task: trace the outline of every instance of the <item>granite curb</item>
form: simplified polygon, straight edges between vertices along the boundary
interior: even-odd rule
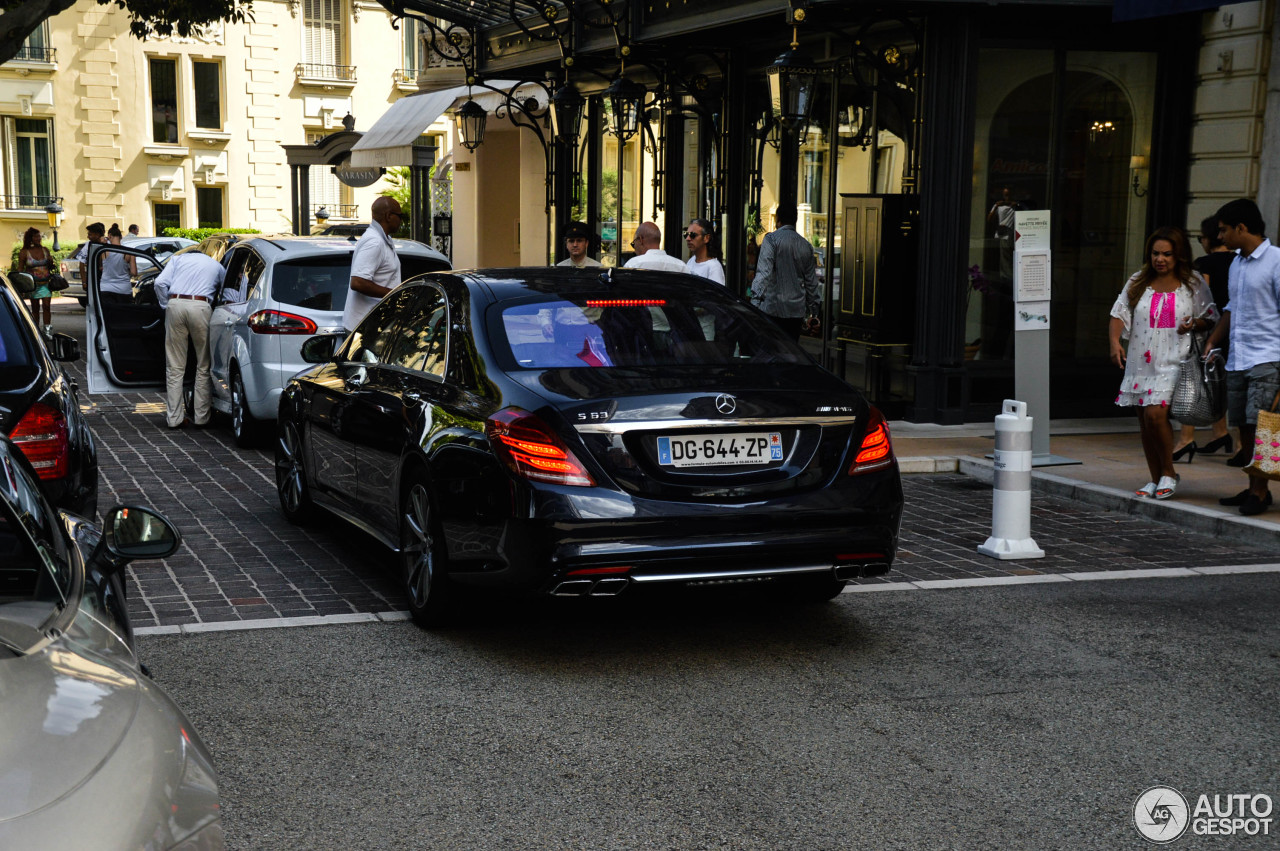
[[[1237,543],[1262,547],[1280,547],[1280,527],[1275,524],[1170,500],[1162,501],[1139,499],[1124,490],[1081,481],[1050,473],[1032,471],[1032,491],[1074,500],[1095,507],[1178,526],[1183,529],[1213,536],[1227,536]],[[902,474],[938,473],[957,472],[988,484],[994,482],[993,462],[969,456],[919,456],[899,459]]]

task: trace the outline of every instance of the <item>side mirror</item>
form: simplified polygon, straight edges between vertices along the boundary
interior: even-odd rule
[[[345,334],[326,334],[312,337],[303,344],[300,352],[304,363],[323,363],[331,361],[341,342],[345,339]]]
[[[163,516],[149,509],[129,506],[119,506],[106,515],[103,525],[103,544],[108,552],[116,558],[126,560],[164,558],[176,552],[181,542],[181,538],[176,528]]]
[[[49,342],[48,346],[50,353],[55,360],[64,362],[80,360],[81,355],[80,348],[78,340],[72,336],[61,333],[55,333]]]
[[[36,289],[34,279],[30,274],[23,272],[9,274],[9,280],[20,295],[27,296]]]

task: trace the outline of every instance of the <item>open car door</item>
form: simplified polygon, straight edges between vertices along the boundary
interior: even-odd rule
[[[165,263],[149,251],[107,244],[92,244],[82,271],[88,300],[86,311],[87,336],[89,352],[86,359],[90,393],[108,393],[163,387],[165,382],[165,313],[155,299],[151,286]],[[103,300],[100,287],[104,267],[129,269],[129,258],[134,259],[137,275],[130,274],[133,292],[130,300]]]

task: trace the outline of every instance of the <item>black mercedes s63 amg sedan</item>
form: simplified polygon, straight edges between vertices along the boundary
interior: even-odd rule
[[[349,336],[315,337],[303,351],[311,366],[292,379],[281,397],[275,455],[278,495],[286,517],[300,523],[320,508],[361,528],[396,552],[414,616],[424,626],[449,618],[460,589],[516,589],[561,595],[604,596],[651,584],[771,584],[790,599],[830,600],[850,578],[885,573],[894,558],[904,499],[886,421],[859,392],[815,363],[765,315],[717,284],[681,274],[605,269],[515,268],[425,274],[392,291]]]

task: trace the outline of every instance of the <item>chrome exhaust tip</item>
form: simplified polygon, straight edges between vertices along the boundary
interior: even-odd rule
[[[873,562],[863,566],[862,576],[867,577],[880,576],[886,574],[890,569],[890,564],[887,562]]]
[[[844,564],[836,565],[833,570],[834,576],[837,580],[848,580],[855,579],[863,575],[863,565],[855,563]]]
[[[591,589],[590,596],[616,596],[628,587],[630,580],[625,577],[616,577],[598,580]]]
[[[566,596],[570,597],[586,595],[590,593],[593,585],[592,580],[574,580],[562,582],[551,591],[553,596]]]

